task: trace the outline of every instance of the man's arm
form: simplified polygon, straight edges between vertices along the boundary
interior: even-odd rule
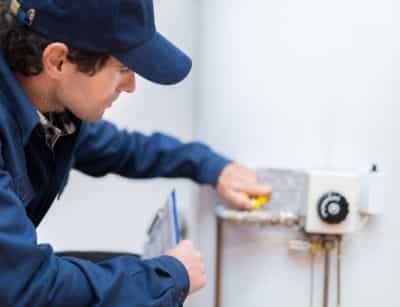
[[[214,152],[208,147],[201,143],[190,143],[184,144],[172,137],[157,133],[150,136],[145,136],[139,133],[130,133],[124,130],[119,130],[112,124],[106,121],[102,121],[94,124],[83,124],[76,152],[76,159],[75,168],[93,176],[101,176],[111,172],[132,178],[167,177],[184,177],[189,178],[199,183],[208,183],[215,187],[219,193],[225,200],[238,209],[243,210],[251,210],[252,204],[249,198],[245,196],[242,192],[252,195],[267,195],[270,199],[272,191],[269,185],[258,183],[255,171],[244,166],[230,161]]]
[[[36,230],[27,215],[23,204],[13,189],[12,178],[4,168],[4,163],[0,155],[0,248],[1,252],[0,271],[0,306],[121,306],[177,306],[187,295],[189,288],[188,274],[183,264],[175,258],[170,256],[164,256],[144,261],[132,256],[117,257],[97,264],[69,257],[59,257],[54,254],[50,245],[37,243]]]
[[[230,161],[215,153],[208,147],[201,143],[190,143],[184,144],[172,137],[158,133],[148,136],[135,132],[129,132],[117,129],[114,125],[106,121],[101,121],[93,124],[83,123],[76,151],[75,168],[93,176],[100,176],[110,173],[116,173],[126,177],[135,178],[166,177],[182,177],[189,178],[199,183],[206,183],[216,186],[219,174]]]

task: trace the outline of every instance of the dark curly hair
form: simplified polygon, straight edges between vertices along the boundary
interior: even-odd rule
[[[53,42],[46,38],[31,31],[27,28],[19,25],[15,18],[9,10],[9,0],[0,0],[0,49],[4,57],[12,71],[20,73],[26,76],[34,76],[40,74],[43,68],[42,59],[43,52],[47,46]],[[104,66],[109,58],[109,55],[76,49],[69,45],[67,59],[72,63],[76,64],[78,70],[91,76]]]

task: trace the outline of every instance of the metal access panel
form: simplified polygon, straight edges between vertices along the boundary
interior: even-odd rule
[[[284,211],[290,211],[294,213],[302,214],[307,204],[309,187],[309,176],[306,171],[274,168],[265,168],[263,169],[258,169],[257,174],[258,180],[263,183],[269,184],[272,188],[273,194],[271,200],[267,206],[266,206],[261,210]]]
[[[314,171],[312,170],[297,170],[270,168],[258,170],[258,181],[271,185],[273,193],[270,203],[261,209],[269,212],[280,211],[292,212],[300,218],[300,224],[307,233],[332,234],[343,234],[350,233],[356,230],[357,223],[359,222],[359,215],[361,184],[361,176],[356,172]]]

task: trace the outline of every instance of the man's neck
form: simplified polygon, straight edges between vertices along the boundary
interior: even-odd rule
[[[33,76],[27,77],[21,74],[17,73],[16,77],[28,97],[33,104],[35,108],[43,114],[61,109],[59,105],[51,102],[55,100],[50,97],[50,90],[51,86],[49,86],[48,82],[44,80],[40,76]]]

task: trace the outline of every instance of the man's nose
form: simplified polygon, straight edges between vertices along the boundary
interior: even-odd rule
[[[124,80],[123,80],[118,89],[122,92],[132,93],[135,91],[136,87],[136,80],[135,73],[133,72],[129,74],[128,74]]]

